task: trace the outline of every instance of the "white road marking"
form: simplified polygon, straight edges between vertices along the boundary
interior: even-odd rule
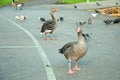
[[[44,65],[47,75],[47,79],[50,80],[56,80],[56,78],[52,68],[49,60],[41,46],[36,38],[27,30],[18,24],[7,18],[1,15],[0,16],[0,17],[13,24],[17,27],[22,30],[27,34],[28,34],[29,38],[30,37],[37,48],[40,56],[41,56],[42,62],[43,60]],[[48,64],[50,67],[47,67]]]

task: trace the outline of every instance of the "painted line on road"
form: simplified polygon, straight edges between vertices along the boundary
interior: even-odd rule
[[[56,80],[56,78],[52,68],[49,60],[41,46],[36,38],[27,30],[18,24],[7,18],[1,15],[0,16],[0,17],[13,24],[17,27],[22,30],[30,37],[37,48],[40,55],[44,64],[45,70],[46,70],[47,78],[49,80]],[[48,68],[48,66],[49,66],[49,67]]]
[[[37,48],[39,46],[0,46],[0,49],[4,49],[13,48]]]

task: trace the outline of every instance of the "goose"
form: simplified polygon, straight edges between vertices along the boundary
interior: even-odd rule
[[[22,7],[24,3],[22,2],[15,2],[15,0],[13,0],[12,3],[12,4],[16,9],[17,11],[17,8],[21,8],[19,9],[22,10]]]
[[[78,60],[83,57],[86,53],[87,52],[87,48],[85,43],[82,37],[82,31],[80,26],[76,28],[78,29],[76,30],[78,35],[78,41],[76,42],[72,42],[66,43],[63,47],[59,49],[59,53],[64,54],[65,57],[68,61],[68,67],[69,65],[68,70],[68,74],[70,75],[74,74],[74,71],[79,71],[80,69],[78,66]],[[71,66],[71,62],[72,60],[76,60],[76,63],[72,71]]]
[[[53,37],[54,30],[56,29],[56,24],[57,20],[54,14],[54,13],[60,11],[56,8],[52,8],[50,14],[52,18],[52,20],[48,20],[44,22],[41,28],[41,33],[39,34],[43,34],[44,32],[44,40],[48,40],[48,39],[46,35],[48,33],[52,34],[51,35],[51,38],[49,39],[53,40],[57,40]]]

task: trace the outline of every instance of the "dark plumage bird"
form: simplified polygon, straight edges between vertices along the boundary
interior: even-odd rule
[[[76,22],[77,27],[78,26],[82,26],[86,24],[88,22],[85,21],[83,22]]]
[[[87,23],[86,21],[82,22],[79,22],[79,26],[81,26]]]
[[[113,20],[114,25],[115,24],[120,22],[120,18],[115,18],[117,19]]]
[[[83,32],[82,36],[83,36],[85,40],[89,40],[91,38],[92,34],[93,33],[89,33],[85,34]]]
[[[95,9],[96,14],[97,13],[101,13],[99,10]]]
[[[114,3],[117,5],[120,3],[116,2]]]
[[[64,19],[65,18],[61,17],[59,18],[62,23],[64,20]]]
[[[77,7],[78,6],[74,5],[74,8],[77,9]]]
[[[54,14],[54,13],[59,11],[58,10],[57,8],[52,8],[50,14],[52,18],[52,20],[49,20],[45,21],[45,24],[44,22],[41,28],[41,33],[44,33],[44,39],[47,40],[48,39],[46,35],[48,33],[52,34],[51,35],[51,38],[49,39],[54,40],[56,39],[53,37],[54,30],[56,29],[56,20],[57,20]]]
[[[102,5],[98,2],[96,2],[96,5],[98,6]]]
[[[38,17],[40,18],[38,19],[42,22],[45,22],[46,21],[45,18]]]
[[[113,20],[107,19],[108,20],[103,20],[103,21],[106,25],[110,24]]]
[[[78,67],[78,60],[83,57],[86,53],[87,52],[87,48],[84,41],[82,37],[82,32],[81,27],[77,27],[77,31],[76,29],[78,36],[78,41],[76,42],[72,42],[66,43],[60,50],[59,48],[59,53],[64,54],[65,57],[68,61],[69,70],[68,68],[68,74],[74,74],[74,72],[75,71],[77,71],[81,69],[79,68]],[[71,67],[71,62],[72,60],[76,60],[76,63],[73,69],[74,70],[73,72],[72,70]]]
[[[19,9],[22,10],[22,7],[24,3],[22,2],[15,2],[15,0],[13,0],[12,3],[12,4],[16,9],[17,11],[17,8],[21,8]]]

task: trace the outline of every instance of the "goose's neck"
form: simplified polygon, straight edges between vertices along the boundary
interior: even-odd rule
[[[52,18],[52,20],[56,20],[56,15],[55,17],[54,12],[51,12],[50,14]]]
[[[82,44],[80,43],[83,42],[82,33],[78,33],[78,44]]]

